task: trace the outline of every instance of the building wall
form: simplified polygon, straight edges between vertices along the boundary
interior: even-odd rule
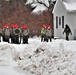
[[[13,23],[17,23],[20,27],[20,25],[24,25],[24,24],[28,26],[26,27],[30,30],[30,34],[31,36],[38,35],[39,37],[41,29],[41,28],[44,23],[46,23],[48,25],[52,25],[53,28],[53,18],[52,20],[53,16],[51,12],[50,14],[50,11],[45,11],[41,14],[40,15],[32,14],[31,13],[31,9],[24,5],[24,0],[11,0],[14,2],[4,1],[6,0],[1,0],[0,3],[1,4],[0,9],[0,27],[4,27],[2,26],[7,23],[11,28],[11,24]]]
[[[66,24],[68,24],[72,32],[72,35],[69,35],[69,39],[74,39],[74,36],[76,40],[76,12],[67,12],[67,11],[64,5],[61,0],[57,0],[56,4],[53,11],[53,15],[54,19],[53,18],[54,28],[54,37],[58,37],[64,39],[65,39],[65,33],[64,35],[62,34],[64,29],[63,27],[63,30],[61,24],[60,26],[58,22],[58,28],[56,28],[56,16],[58,16],[58,18],[62,16],[64,16],[64,28]],[[58,21],[59,23],[59,18]]]
[[[74,36],[76,36],[76,33],[74,32],[76,28],[76,12],[69,12],[67,15],[68,18],[67,19],[68,25],[70,26],[72,33],[72,35],[70,35],[70,39],[74,39]]]
[[[64,29],[63,27],[62,29],[62,16],[64,16],[64,28],[66,23],[67,25],[67,15],[66,10],[64,6],[61,1],[62,0],[58,0],[55,6],[53,11],[53,15],[54,19],[53,18],[54,28],[54,37],[58,37],[64,39],[65,37],[66,36],[62,34]],[[58,18],[58,28],[56,28],[56,15]],[[61,24],[59,24],[59,16],[61,19]]]

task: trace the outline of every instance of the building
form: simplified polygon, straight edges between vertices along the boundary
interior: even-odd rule
[[[54,25],[54,37],[58,37],[64,39],[65,37],[66,36],[62,34],[65,26],[67,23],[71,29],[72,33],[73,34],[69,36],[71,40],[72,39],[75,39],[76,35],[75,31],[76,33],[76,0],[57,0],[54,8],[52,13],[53,13],[54,20],[53,18]]]

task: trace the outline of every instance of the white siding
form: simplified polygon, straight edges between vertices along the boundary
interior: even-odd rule
[[[58,37],[63,39],[65,38],[65,34],[64,35],[62,34],[64,29],[64,28],[62,29],[62,24],[60,25],[58,24],[58,28],[56,28],[56,16],[58,16],[58,18],[64,16],[64,26],[65,24],[68,24],[70,27],[72,32],[72,35],[69,36],[69,39],[74,39],[74,36],[76,36],[76,33],[74,34],[74,30],[76,30],[76,12],[67,12],[66,9],[63,4],[63,5],[62,0],[57,0],[56,4],[53,11],[53,17],[54,17],[53,22],[54,23],[54,37]],[[58,22],[59,22],[59,19],[58,19]],[[62,20],[61,21],[62,21]],[[62,22],[61,22],[62,23]],[[65,27],[65,26],[64,27]]]
[[[54,36],[57,37],[62,38],[62,39],[66,37],[61,33],[63,33],[62,24],[62,16],[64,16],[64,25],[67,23],[67,15],[66,10],[64,6],[60,0],[58,0],[58,1],[55,8],[53,14],[54,12],[53,16],[54,14],[54,22],[53,20],[54,24]],[[61,25],[58,24],[58,29],[56,27],[56,16],[58,16],[58,22],[59,24],[59,17],[61,17]],[[65,27],[66,26],[64,26],[64,27]]]
[[[68,13],[67,16],[68,17],[67,20],[69,26],[70,26],[72,33],[72,35],[70,35],[70,39],[74,39],[74,31],[76,28],[76,13],[72,12],[74,13]],[[75,35],[76,35],[76,34],[75,33]]]

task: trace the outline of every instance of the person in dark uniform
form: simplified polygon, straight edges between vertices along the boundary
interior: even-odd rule
[[[73,35],[72,34],[70,27],[66,24],[64,29],[63,34],[65,33],[66,35],[66,40],[69,41],[69,34]]]
[[[16,24],[12,24],[11,29],[11,33],[10,38],[11,36],[11,43],[15,43],[14,38],[13,29],[14,31],[15,25]]]
[[[15,44],[20,44],[19,38],[21,33],[20,27],[19,29],[17,24],[15,24],[15,28],[13,29],[13,33],[14,37],[13,35]]]

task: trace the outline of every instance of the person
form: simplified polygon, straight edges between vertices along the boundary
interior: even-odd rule
[[[21,31],[20,38],[20,44],[23,38],[23,34],[21,33],[23,33],[24,25],[21,25],[20,27]]]
[[[15,27],[15,24],[12,24],[11,27],[11,37],[10,35],[11,39],[11,43],[14,43],[14,36],[13,31]]]
[[[2,29],[2,34],[3,32],[2,38],[3,36],[3,41],[5,41],[5,37],[4,32],[7,26],[7,24],[5,24]]]
[[[69,41],[69,34],[73,35],[72,34],[70,27],[69,28],[68,24],[66,24],[64,29],[63,34],[65,33],[66,37],[66,40]]]
[[[0,41],[1,43],[1,38],[3,34],[1,27],[0,29]]]
[[[46,35],[46,27],[47,29],[46,24],[43,24],[43,26],[41,30],[41,42],[47,40],[45,39]]]
[[[23,27],[23,33],[22,31],[23,39],[23,44],[27,43],[28,45],[28,43],[29,31],[26,26],[25,24]]]
[[[13,31],[14,43],[16,44],[20,44],[19,38],[21,33],[21,29],[19,27],[18,29],[18,24],[15,24],[15,29],[14,27]]]
[[[10,35],[10,30],[8,25],[9,24],[5,25],[5,29],[3,30],[4,40],[4,41],[9,43]]]
[[[51,40],[53,33],[51,26],[49,25],[46,32],[47,41],[47,43],[50,38],[50,42],[53,40]]]

